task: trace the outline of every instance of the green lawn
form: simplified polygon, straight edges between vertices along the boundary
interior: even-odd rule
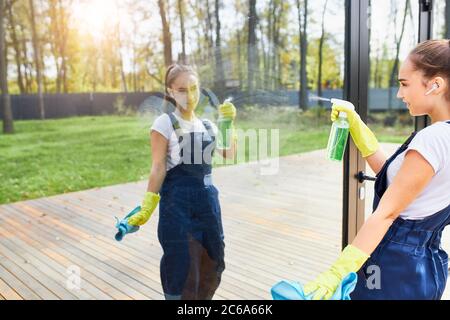
[[[62,193],[147,179],[151,163],[148,131],[150,124],[140,120],[135,116],[103,116],[99,117],[85,117],[38,121],[15,121],[16,134],[12,135],[0,135],[0,204],[58,194]],[[266,109],[262,111],[254,109],[245,109],[238,114],[237,127],[246,130],[252,128],[280,129],[280,156],[305,152],[326,147],[330,125],[326,114],[314,111],[305,113],[289,110],[278,110]],[[401,142],[409,131],[392,129],[391,133],[380,127],[381,141]]]

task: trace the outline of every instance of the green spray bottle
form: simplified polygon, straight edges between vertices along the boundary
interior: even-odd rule
[[[342,161],[345,151],[348,139],[349,131],[349,124],[347,118],[347,113],[343,112],[340,112],[337,120],[333,122],[330,133],[327,148],[327,155],[328,159],[335,161]],[[337,104],[347,106],[349,109],[354,110],[354,108],[352,104],[344,100],[336,99],[331,99],[331,103],[335,105]]]
[[[219,133],[218,146],[219,148],[226,149],[230,148],[232,139],[233,121],[233,120],[234,119],[225,117],[219,116],[218,121],[218,127]],[[232,97],[225,99],[224,104],[232,101]]]

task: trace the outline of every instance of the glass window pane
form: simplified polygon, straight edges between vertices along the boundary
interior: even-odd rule
[[[368,124],[382,144],[383,149],[388,156],[394,153],[397,148],[405,141],[414,129],[414,119],[409,113],[407,106],[402,100],[397,98],[398,86],[398,70],[410,51],[416,46],[418,37],[418,13],[419,7],[417,1],[403,1],[381,0],[373,3],[371,7],[370,40],[370,71],[368,117]],[[366,181],[368,193],[366,207],[366,216],[372,214],[373,182]],[[366,167],[369,175],[374,175],[369,166]]]

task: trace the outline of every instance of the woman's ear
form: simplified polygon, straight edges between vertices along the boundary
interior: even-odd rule
[[[435,77],[433,81],[433,83],[437,85],[438,89],[437,87],[438,92],[445,92],[447,88],[447,83],[445,79],[441,77]]]

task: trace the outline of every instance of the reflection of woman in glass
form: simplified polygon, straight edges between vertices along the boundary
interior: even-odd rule
[[[374,135],[355,112],[340,106],[333,108],[332,119],[336,119],[339,110],[348,113],[352,139],[378,177],[375,186],[374,213],[365,223],[350,246],[346,247],[334,265],[315,280],[305,286],[305,293],[313,293],[315,299],[330,298],[344,277],[351,272],[358,272],[358,281],[355,291],[351,294],[351,299],[440,299],[445,289],[448,271],[448,258],[446,252],[440,247],[442,231],[450,222],[450,40],[435,40],[422,43],[411,52],[399,71],[400,88],[397,96],[406,103],[412,116],[427,115],[431,117],[433,124],[410,137],[391,158],[387,159],[383,154]]]
[[[199,82],[197,74],[192,67],[176,64],[168,68],[166,75],[166,93],[176,103],[176,110],[167,114],[163,114],[154,121],[151,134],[152,156],[152,169],[142,211],[129,219],[128,223],[135,226],[145,224],[159,201],[158,191],[161,195],[158,235],[164,253],[160,265],[161,281],[166,299],[211,299],[219,285],[224,267],[224,241],[218,191],[213,185],[211,177],[213,153],[216,145],[217,127],[208,120],[201,120],[195,116],[195,110],[199,101]],[[234,118],[237,110],[230,102],[219,106],[219,114]],[[235,152],[235,139],[230,149],[216,149],[224,157],[233,159]]]

